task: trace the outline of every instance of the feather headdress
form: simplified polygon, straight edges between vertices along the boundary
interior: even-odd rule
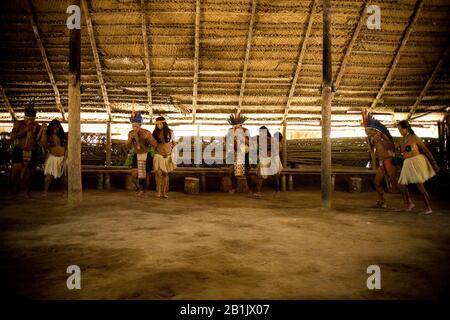
[[[248,119],[238,111],[236,109],[236,112],[230,115],[228,121],[229,124],[232,125],[242,124]]]
[[[375,119],[372,115],[365,110],[362,113],[363,123],[363,127],[373,129],[378,131],[384,135],[392,142],[394,142],[394,140],[386,126],[382,124],[379,120]]]

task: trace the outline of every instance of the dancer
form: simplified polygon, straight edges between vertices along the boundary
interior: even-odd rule
[[[155,128],[153,132],[153,137],[157,142],[156,153],[154,157],[154,167],[156,183],[156,197],[168,198],[169,184],[169,173],[175,169],[176,165],[175,161],[172,158],[172,151],[175,146],[175,139],[173,131],[169,127],[164,117],[160,116],[155,120]]]
[[[44,190],[43,197],[47,197],[48,189],[53,178],[61,178],[63,186],[63,197],[66,193],[66,184],[67,180],[66,171],[67,149],[67,138],[59,120],[55,119],[50,122],[46,130],[46,133],[42,135],[41,144],[47,148],[48,152],[44,166],[44,173],[45,177],[44,184]]]
[[[403,120],[398,123],[398,129],[403,138],[399,147],[400,152],[403,152],[404,160],[399,180],[398,180],[405,202],[405,211],[411,211],[415,206],[410,197],[408,189],[408,183],[415,183],[421,193],[426,207],[422,214],[431,214],[432,210],[430,204],[430,198],[423,183],[434,176],[439,170],[439,166],[428,149],[420,138],[415,134],[407,120]]]
[[[31,197],[30,191],[32,179],[37,163],[37,153],[41,136],[45,127],[40,125],[35,122],[36,115],[36,111],[34,108],[34,103],[32,101],[26,108],[24,114],[24,120],[15,120],[10,136],[12,142],[13,150],[11,172],[12,194],[14,195],[19,191],[21,184],[25,185],[25,189],[27,197]]]
[[[272,137],[267,127],[263,126],[259,128],[258,143],[258,155],[257,178],[256,183],[257,187],[257,191],[254,196],[261,199],[261,192],[264,179],[265,180],[270,176],[274,177],[275,182],[276,192],[275,196],[277,197],[279,194],[279,175],[283,168],[280,158],[279,151],[280,153],[279,143],[280,145],[281,140],[279,135]],[[263,140],[266,140],[265,146]]]
[[[387,208],[386,199],[385,201],[383,181],[387,178],[393,187],[398,187],[397,180],[398,182],[398,173],[393,161],[395,154],[395,143],[389,131],[381,122],[374,118],[367,111],[363,111],[363,123],[365,130],[370,142],[370,147],[374,149],[375,156],[378,161],[377,171],[374,180],[375,187],[378,195],[378,199],[375,205],[378,208]]]
[[[237,188],[237,177],[247,176],[250,170],[249,157],[249,132],[247,128],[243,127],[243,123],[248,119],[238,111],[237,111],[229,116],[228,123],[234,127],[229,129],[226,136],[227,150],[233,150],[233,170],[231,173],[232,187],[229,193],[234,193]]]
[[[142,128],[143,119],[141,113],[133,111],[130,120],[132,124],[132,130],[128,134],[127,146],[134,149],[134,154],[132,163],[133,173],[137,179],[137,183],[138,195],[141,196],[147,191],[147,175],[151,173],[153,163],[152,159],[148,154],[150,146],[156,147],[157,143],[150,131]]]

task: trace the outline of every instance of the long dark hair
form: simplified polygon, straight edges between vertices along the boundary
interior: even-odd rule
[[[167,123],[168,122],[163,122],[163,129],[164,142],[167,143],[171,141],[171,135],[169,127]],[[155,125],[155,128],[152,134],[154,138],[158,143],[162,143],[161,139],[160,138],[160,134],[161,130],[159,129],[157,125]],[[157,118],[156,117],[156,121],[165,121],[165,118],[161,116]]]
[[[55,125],[59,129],[57,135],[59,136],[60,140],[61,146],[64,146],[66,143],[66,136],[63,128],[59,120],[55,119],[53,119],[49,124],[46,130],[47,139],[48,138],[53,134],[52,129]]]
[[[410,123],[406,120],[403,120],[399,122],[397,126],[403,129],[407,129],[409,134],[415,134],[415,133],[411,127]]]
[[[268,138],[271,138],[272,137],[271,134],[266,126],[261,126],[259,129],[260,133],[262,130],[266,130],[266,134]]]

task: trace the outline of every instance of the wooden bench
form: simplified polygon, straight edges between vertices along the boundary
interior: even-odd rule
[[[211,176],[218,176],[229,175],[231,171],[231,167],[177,167],[172,173],[177,175],[198,177],[200,180],[200,185],[202,192],[206,191],[206,175]],[[98,189],[110,189],[111,183],[111,174],[116,173],[122,173],[131,174],[133,169],[123,166],[106,166],[84,165],[82,167],[82,173],[97,173],[98,177]],[[317,174],[321,173],[321,166],[303,165],[296,168],[284,168],[280,174],[281,176],[281,183],[282,191],[293,191],[293,175]],[[332,168],[332,179],[334,180],[336,175],[364,176],[376,174],[376,170],[368,169],[360,167],[352,167],[336,166]],[[256,169],[252,168],[249,174],[256,174]]]

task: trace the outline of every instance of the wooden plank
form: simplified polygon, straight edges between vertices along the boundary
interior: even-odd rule
[[[240,92],[238,104],[238,111],[241,111],[245,87],[246,82],[247,72],[249,61],[251,46],[252,37],[253,33],[253,27],[255,18],[256,6],[257,3],[256,0],[252,0],[252,9],[248,32],[246,47],[245,59],[244,64],[242,76]]]
[[[150,118],[150,123],[154,122],[153,121],[153,105],[152,101],[151,78],[150,65],[149,50],[146,19],[146,11],[145,0],[141,0],[141,6],[142,26],[142,30],[144,47],[145,59],[146,76],[147,88],[148,106]]]
[[[69,58],[68,91],[68,128],[69,132],[68,139],[68,157],[67,161],[68,175],[68,205],[79,205],[82,201],[81,153],[80,115],[81,95],[80,89],[81,59],[81,29],[70,29]],[[74,0],[72,4],[80,6],[80,0]]]
[[[371,105],[368,109],[369,111],[376,107],[389,83],[394,73],[396,67],[400,59],[401,53],[407,42],[412,31],[413,27],[418,19],[421,10],[423,6],[423,0],[418,0],[411,18],[404,32],[401,43],[397,50],[394,58],[391,65],[388,73],[383,83]]]
[[[39,30],[36,23],[34,18],[35,14],[31,0],[24,1],[25,2],[29,15],[30,21],[38,47],[41,53],[44,64],[52,87],[55,95],[55,102],[58,109],[61,112],[62,120],[66,121],[64,109],[61,102],[61,97],[55,80],[54,75],[47,56],[46,51],[40,36]]]
[[[427,82],[421,92],[417,98],[408,115],[408,121],[413,116],[425,95],[435,79],[438,75],[441,68],[450,53],[450,42],[442,54],[433,71]]]
[[[7,97],[2,85],[0,83],[0,92],[2,97],[9,112],[13,120],[16,120],[17,118],[13,109],[9,101],[8,97]]]
[[[196,6],[195,29],[195,43],[194,66],[194,71],[193,88],[192,111],[192,123],[195,123],[196,119],[197,100],[198,90],[198,84],[199,62],[199,50],[200,16],[200,0],[196,0]]]
[[[291,85],[283,117],[282,123],[285,123],[289,110],[291,103],[295,90],[298,79],[302,66],[303,58],[306,52],[307,44],[312,29],[314,12],[317,4],[317,0],[312,0],[311,10],[308,17],[308,23],[307,28],[300,50],[298,57],[297,64],[293,79]]]
[[[87,29],[92,50],[98,79],[102,92],[104,104],[107,112],[109,121],[111,121],[111,110],[107,92],[105,84],[102,73],[102,69],[98,53],[92,24],[92,20],[90,14],[88,5],[86,0],[81,0],[82,9],[85,16]]]

